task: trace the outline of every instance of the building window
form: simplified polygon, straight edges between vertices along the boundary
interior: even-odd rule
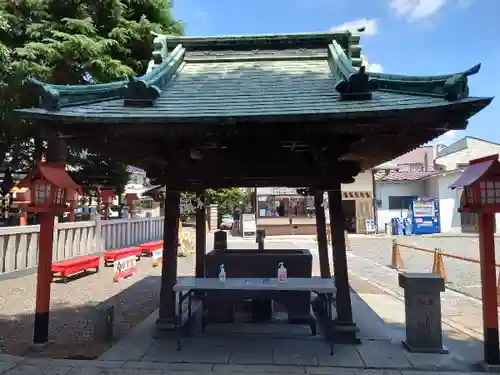
[[[410,165],[410,172],[423,172],[424,170],[424,165],[420,163],[413,163],[411,164]]]
[[[392,210],[405,210],[409,208],[413,200],[417,199],[417,196],[389,196],[389,209]]]
[[[294,196],[277,196],[273,195],[271,196],[262,196],[258,197],[258,217],[308,217],[315,218],[314,197]]]

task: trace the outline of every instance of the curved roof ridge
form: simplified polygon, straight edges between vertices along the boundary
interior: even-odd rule
[[[58,110],[64,107],[80,105],[121,98],[128,82],[127,80],[102,84],[61,85],[45,83],[33,78],[28,78],[29,83],[35,87],[38,91],[40,107],[49,110]]]
[[[426,95],[442,97],[450,101],[467,98],[469,94],[468,80],[468,76],[473,75],[479,72],[481,64],[478,64],[462,72],[444,75],[426,76],[420,76],[398,75],[382,73],[368,73],[371,80],[377,84],[377,90],[397,92],[408,94]]]
[[[178,45],[162,62],[153,69],[149,69],[145,74],[139,77],[131,77],[127,80],[102,84],[61,85],[45,83],[33,78],[28,79],[29,83],[33,85],[37,88],[40,102],[40,107],[49,110],[58,110],[62,108],[117,99],[125,99],[125,105],[151,105],[154,100],[158,97],[165,88],[179,67],[183,59],[185,51],[182,45]]]

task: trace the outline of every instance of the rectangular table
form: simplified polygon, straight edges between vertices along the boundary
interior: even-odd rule
[[[194,292],[225,290],[258,291],[307,291],[325,296],[327,301],[327,320],[333,324],[332,309],[332,302],[336,289],[332,279],[324,279],[319,277],[305,278],[290,278],[285,282],[280,282],[275,278],[228,278],[224,283],[220,282],[218,278],[210,278],[180,277],[174,287],[174,292],[178,294],[178,308],[176,320],[176,327],[178,335],[177,349],[181,349],[183,315],[182,308],[183,302],[188,298],[188,319],[191,315],[191,306],[192,296]],[[330,351],[333,355],[333,340],[330,339]]]

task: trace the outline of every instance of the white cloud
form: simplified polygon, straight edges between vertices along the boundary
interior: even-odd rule
[[[441,10],[446,4],[447,0],[389,0],[389,7],[394,10],[397,15],[402,16],[406,16],[411,21],[416,21],[425,19],[435,14]]]
[[[382,65],[375,63],[371,64],[368,64],[366,67],[366,68],[368,72],[377,73],[383,73],[383,69]]]
[[[373,19],[360,18],[355,20],[347,21],[340,25],[334,26],[329,31],[338,31],[355,30],[362,27],[365,27],[365,31],[361,35],[368,36],[372,36],[376,34],[378,30],[377,25],[377,20]]]
[[[410,22],[421,21],[430,17],[431,17],[439,12],[446,6],[455,6],[460,9],[466,9],[470,7],[474,0],[389,0],[389,7],[399,16],[407,17]]]

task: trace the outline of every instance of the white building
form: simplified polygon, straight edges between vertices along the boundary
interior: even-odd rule
[[[386,224],[394,217],[406,217],[407,210],[410,201],[418,197],[433,198],[437,199],[439,205],[440,215],[441,232],[473,232],[477,230],[475,215],[458,213],[461,189],[453,190],[449,189],[449,185],[456,181],[470,160],[494,154],[500,154],[500,144],[472,137],[466,137],[447,147],[441,145],[420,147],[390,162],[379,166],[375,178],[376,182],[375,193],[377,208],[377,219],[379,231],[383,231]],[[500,228],[500,215],[497,215],[497,228]]]

